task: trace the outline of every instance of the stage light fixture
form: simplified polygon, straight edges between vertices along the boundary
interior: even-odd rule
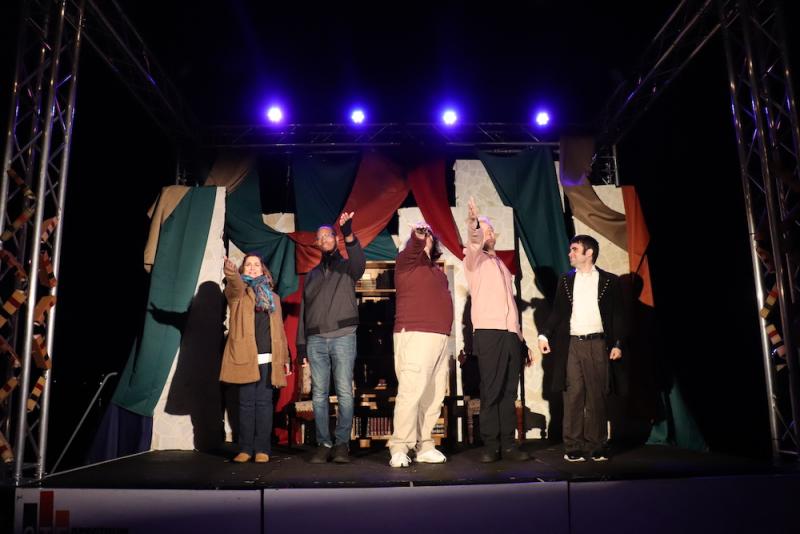
[[[456,111],[452,109],[447,109],[442,115],[442,120],[444,124],[448,126],[452,126],[456,124],[458,120],[458,117]]]
[[[283,120],[284,116],[282,109],[278,106],[271,106],[266,112],[266,116],[269,121],[274,124],[278,124]]]
[[[351,120],[354,124],[359,125],[363,124],[366,118],[365,113],[361,108],[352,111],[351,116],[350,115]]]
[[[549,125],[551,119],[549,113],[543,110],[537,112],[534,119],[537,126],[544,127]]]

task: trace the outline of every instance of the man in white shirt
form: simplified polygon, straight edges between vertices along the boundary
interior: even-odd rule
[[[551,353],[550,341],[553,340],[553,390],[563,391],[564,401],[563,436],[566,461],[585,461],[587,454],[595,461],[608,460],[606,401],[609,390],[609,362],[622,358],[622,339],[624,330],[623,305],[618,277],[595,267],[600,245],[591,236],[577,235],[570,241],[569,260],[573,270],[560,277],[552,312],[539,335],[539,349],[544,354]]]

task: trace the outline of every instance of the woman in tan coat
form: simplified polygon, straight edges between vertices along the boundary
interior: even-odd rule
[[[269,461],[273,416],[273,388],[285,387],[288,368],[288,351],[279,296],[273,292],[273,283],[271,274],[261,258],[255,254],[247,254],[238,270],[233,262],[226,258],[224,268],[227,284],[225,291],[230,311],[228,336],[224,352],[220,378],[224,382],[239,385],[239,453],[232,461],[240,463],[247,462],[254,457],[256,463],[265,463]]]

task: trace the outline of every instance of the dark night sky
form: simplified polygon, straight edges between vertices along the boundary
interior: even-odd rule
[[[530,2],[526,13],[514,1],[467,7],[465,2],[405,2],[401,4],[327,3],[311,10],[292,3],[245,2],[241,1],[194,3],[189,10],[174,2],[163,11],[163,2],[131,2],[129,14],[203,120],[211,123],[254,122],[264,100],[276,95],[286,98],[295,122],[340,122],[354,98],[366,102],[374,122],[430,122],[442,101],[452,99],[461,105],[466,120],[525,122],[533,105],[540,101],[552,102],[564,122],[583,122],[594,115],[624,71],[637,59],[631,43],[643,43],[653,35],[668,11],[653,12],[632,1],[609,6],[594,2]]]
[[[517,3],[495,2],[472,8],[458,2],[383,4],[328,3],[321,7],[299,3],[126,1],[120,3],[203,124],[255,123],[266,100],[278,95],[288,102],[292,122],[341,122],[353,99],[364,101],[374,122],[431,122],[445,99],[456,100],[466,121],[525,122],[536,103],[549,102],[559,125],[590,125],[618,81],[631,75],[640,53],[673,8],[665,2],[528,2],[524,12]],[[689,404],[713,450],[762,455],[768,446],[765,400],[745,223],[721,41],[715,38],[620,146],[621,179],[638,187],[652,236],[651,257],[662,353],[680,378]],[[174,163],[171,145],[93,52],[87,48],[82,61],[66,216],[54,369],[56,399],[72,400],[54,405],[52,448],[59,451],[101,374],[122,368],[141,319],[148,282],[140,266],[147,225],[145,213],[159,188],[173,181]],[[0,123],[7,124],[8,81],[13,69],[16,10],[7,3],[0,9]]]

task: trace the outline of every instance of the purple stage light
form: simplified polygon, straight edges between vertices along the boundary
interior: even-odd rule
[[[550,114],[546,111],[540,111],[536,113],[535,122],[538,126],[543,127],[548,125],[550,121]]]
[[[364,123],[366,117],[365,113],[362,109],[354,109],[351,114],[351,119],[354,124],[359,125]]]
[[[452,109],[448,109],[443,113],[442,118],[443,123],[448,126],[454,126],[458,120],[458,117],[456,111]]]
[[[266,113],[267,118],[271,123],[276,124],[280,123],[283,119],[284,115],[282,109],[278,106],[271,106]]]

